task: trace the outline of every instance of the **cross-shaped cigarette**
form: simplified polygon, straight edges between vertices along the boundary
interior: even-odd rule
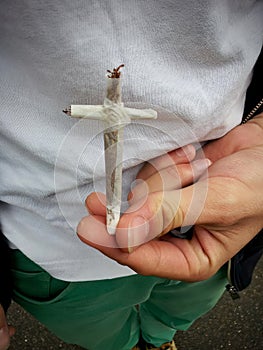
[[[114,68],[112,72],[108,70],[107,81],[107,88],[106,97],[103,105],[73,105],[62,111],[74,118],[82,118],[103,120],[105,124],[104,135],[105,162],[106,182],[106,220],[108,233],[112,235],[116,233],[116,228],[120,218],[122,187],[122,170],[123,148],[123,136],[124,126],[130,123],[132,119],[157,119],[157,112],[151,109],[141,109],[125,108],[121,100],[121,75],[120,68],[125,67],[121,64],[118,68]]]

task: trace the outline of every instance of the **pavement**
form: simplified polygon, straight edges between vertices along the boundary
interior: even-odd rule
[[[252,283],[246,290],[241,293],[241,298],[233,301],[227,292],[225,294],[214,309],[209,313],[200,319],[186,332],[178,332],[175,337],[176,344],[179,350],[219,350],[224,349],[241,350],[245,349],[252,350],[259,350],[263,349],[263,297],[262,293],[263,287],[263,257],[259,263],[255,271]],[[66,344],[52,334],[19,306],[13,302],[9,310],[9,322],[16,327],[16,333],[12,340],[9,350],[55,350],[59,349],[68,350],[81,350],[81,347],[74,345]]]

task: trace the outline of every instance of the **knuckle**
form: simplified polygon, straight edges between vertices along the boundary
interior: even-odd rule
[[[88,220],[88,216],[84,217],[83,217],[78,224],[77,228],[77,232],[81,234],[81,233],[85,232],[86,226],[87,228]]]
[[[205,264],[200,262],[199,264],[197,263],[194,268],[190,271],[191,281],[192,282],[197,282],[207,280],[211,277],[218,271],[219,267],[217,267],[216,261],[212,261],[214,262],[207,263]]]
[[[217,272],[217,269],[214,267],[209,266],[208,268],[207,266],[207,268],[200,271],[199,270],[198,278],[197,276],[199,282],[200,281],[207,280],[211,277]]]
[[[170,176],[170,177],[175,178],[179,177],[179,174],[177,166],[173,165],[174,166],[170,166],[165,169],[165,173]]]
[[[164,179],[171,179],[172,188],[175,188],[182,187],[182,183],[178,167],[174,166],[170,166],[164,170],[163,175]]]
[[[146,272],[148,271],[143,267],[141,266],[139,267],[133,267],[133,270],[138,274],[142,276],[147,276],[150,274]]]

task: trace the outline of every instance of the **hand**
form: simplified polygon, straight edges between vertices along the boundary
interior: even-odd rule
[[[7,323],[5,313],[1,305],[0,306],[0,350],[7,350],[10,344],[10,337],[14,335],[15,331],[14,327],[10,326],[7,325]]]
[[[154,192],[155,188],[155,183],[159,184],[163,177],[165,177],[166,183],[166,187],[171,187],[171,189],[184,187],[192,183],[204,172],[211,163],[208,159],[197,160],[191,163],[195,156],[195,149],[193,146],[189,145],[178,151],[173,152],[162,157],[157,158],[151,161],[151,166],[154,166],[158,171],[149,180],[149,190]],[[104,202],[105,204],[105,195],[94,193],[87,198],[86,203],[89,212],[94,214],[87,217],[81,222],[78,228],[78,231],[80,238],[89,244],[95,246],[99,249],[102,248],[103,252],[109,256],[114,257],[110,255],[114,251],[122,252],[120,250],[114,248],[119,248],[120,245],[123,248],[127,247],[131,249],[136,244],[125,241],[121,243],[122,236],[119,228],[116,237],[121,237],[117,244],[113,236],[109,236],[105,227],[105,220],[106,212]],[[141,195],[141,187],[145,187],[139,184],[134,190],[134,198],[139,195]],[[94,228],[94,237],[91,236]],[[140,243],[144,243],[144,241],[140,239]],[[109,247],[109,253],[105,252]],[[87,235],[83,236],[84,230]],[[149,168],[146,164],[145,169]],[[152,239],[149,236],[147,240]],[[156,190],[159,190],[158,186]],[[90,231],[88,227],[92,229]]]
[[[170,187],[166,189],[166,178],[164,174],[164,181],[155,182],[153,191],[149,187],[149,195],[145,203],[141,202],[141,198],[136,199],[136,194],[132,199],[133,203],[130,210],[122,216],[116,236],[116,240],[107,234],[105,228],[101,223],[105,222],[105,209],[94,193],[87,200],[87,205],[93,216],[88,217],[81,222],[78,232],[83,241],[95,247],[110,257],[142,274],[153,275],[175,279],[193,281],[204,279],[212,275],[228,260],[256,235],[263,225],[262,218],[262,187],[263,149],[262,145],[263,135],[262,116],[250,123],[236,128],[223,138],[208,145],[205,149],[205,154],[215,162],[209,169],[209,179],[207,188],[205,179],[201,178],[193,185],[177,190]],[[166,233],[171,229],[182,225],[192,198],[193,191],[202,194],[207,189],[207,195],[201,214],[196,221],[194,236],[191,241],[183,240],[166,235],[157,240],[153,238]],[[117,247],[128,245],[132,240],[134,245],[141,244],[146,235],[152,240],[140,246],[130,255]],[[151,183],[150,177],[157,175],[153,167],[147,166],[140,172],[139,177],[146,179],[147,184]],[[162,157],[158,159],[162,165],[158,169],[159,174],[166,168]],[[138,216],[142,217],[140,225],[131,222]],[[99,237],[97,242],[94,233]]]

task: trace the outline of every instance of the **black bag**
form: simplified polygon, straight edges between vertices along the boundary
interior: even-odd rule
[[[227,285],[226,288],[234,299],[239,298],[238,292],[248,287],[251,282],[254,270],[256,265],[263,253],[263,230],[255,237],[240,251],[233,257],[229,263],[229,280],[230,284]]]
[[[6,312],[11,302],[12,286],[11,276],[10,271],[10,257],[9,255],[10,251],[6,240],[4,236],[0,230],[0,276],[1,280],[0,291],[0,303],[3,307],[5,312]]]
[[[229,261],[228,272],[229,284],[225,287],[230,293],[233,299],[239,298],[238,292],[248,287],[251,282],[254,270],[256,265],[263,253],[263,228],[254,239],[253,239],[238,253]],[[245,123],[263,111],[263,86],[260,72],[262,72],[263,64],[263,49],[262,49],[253,71],[253,77],[251,82],[247,91],[243,119],[242,123]]]

